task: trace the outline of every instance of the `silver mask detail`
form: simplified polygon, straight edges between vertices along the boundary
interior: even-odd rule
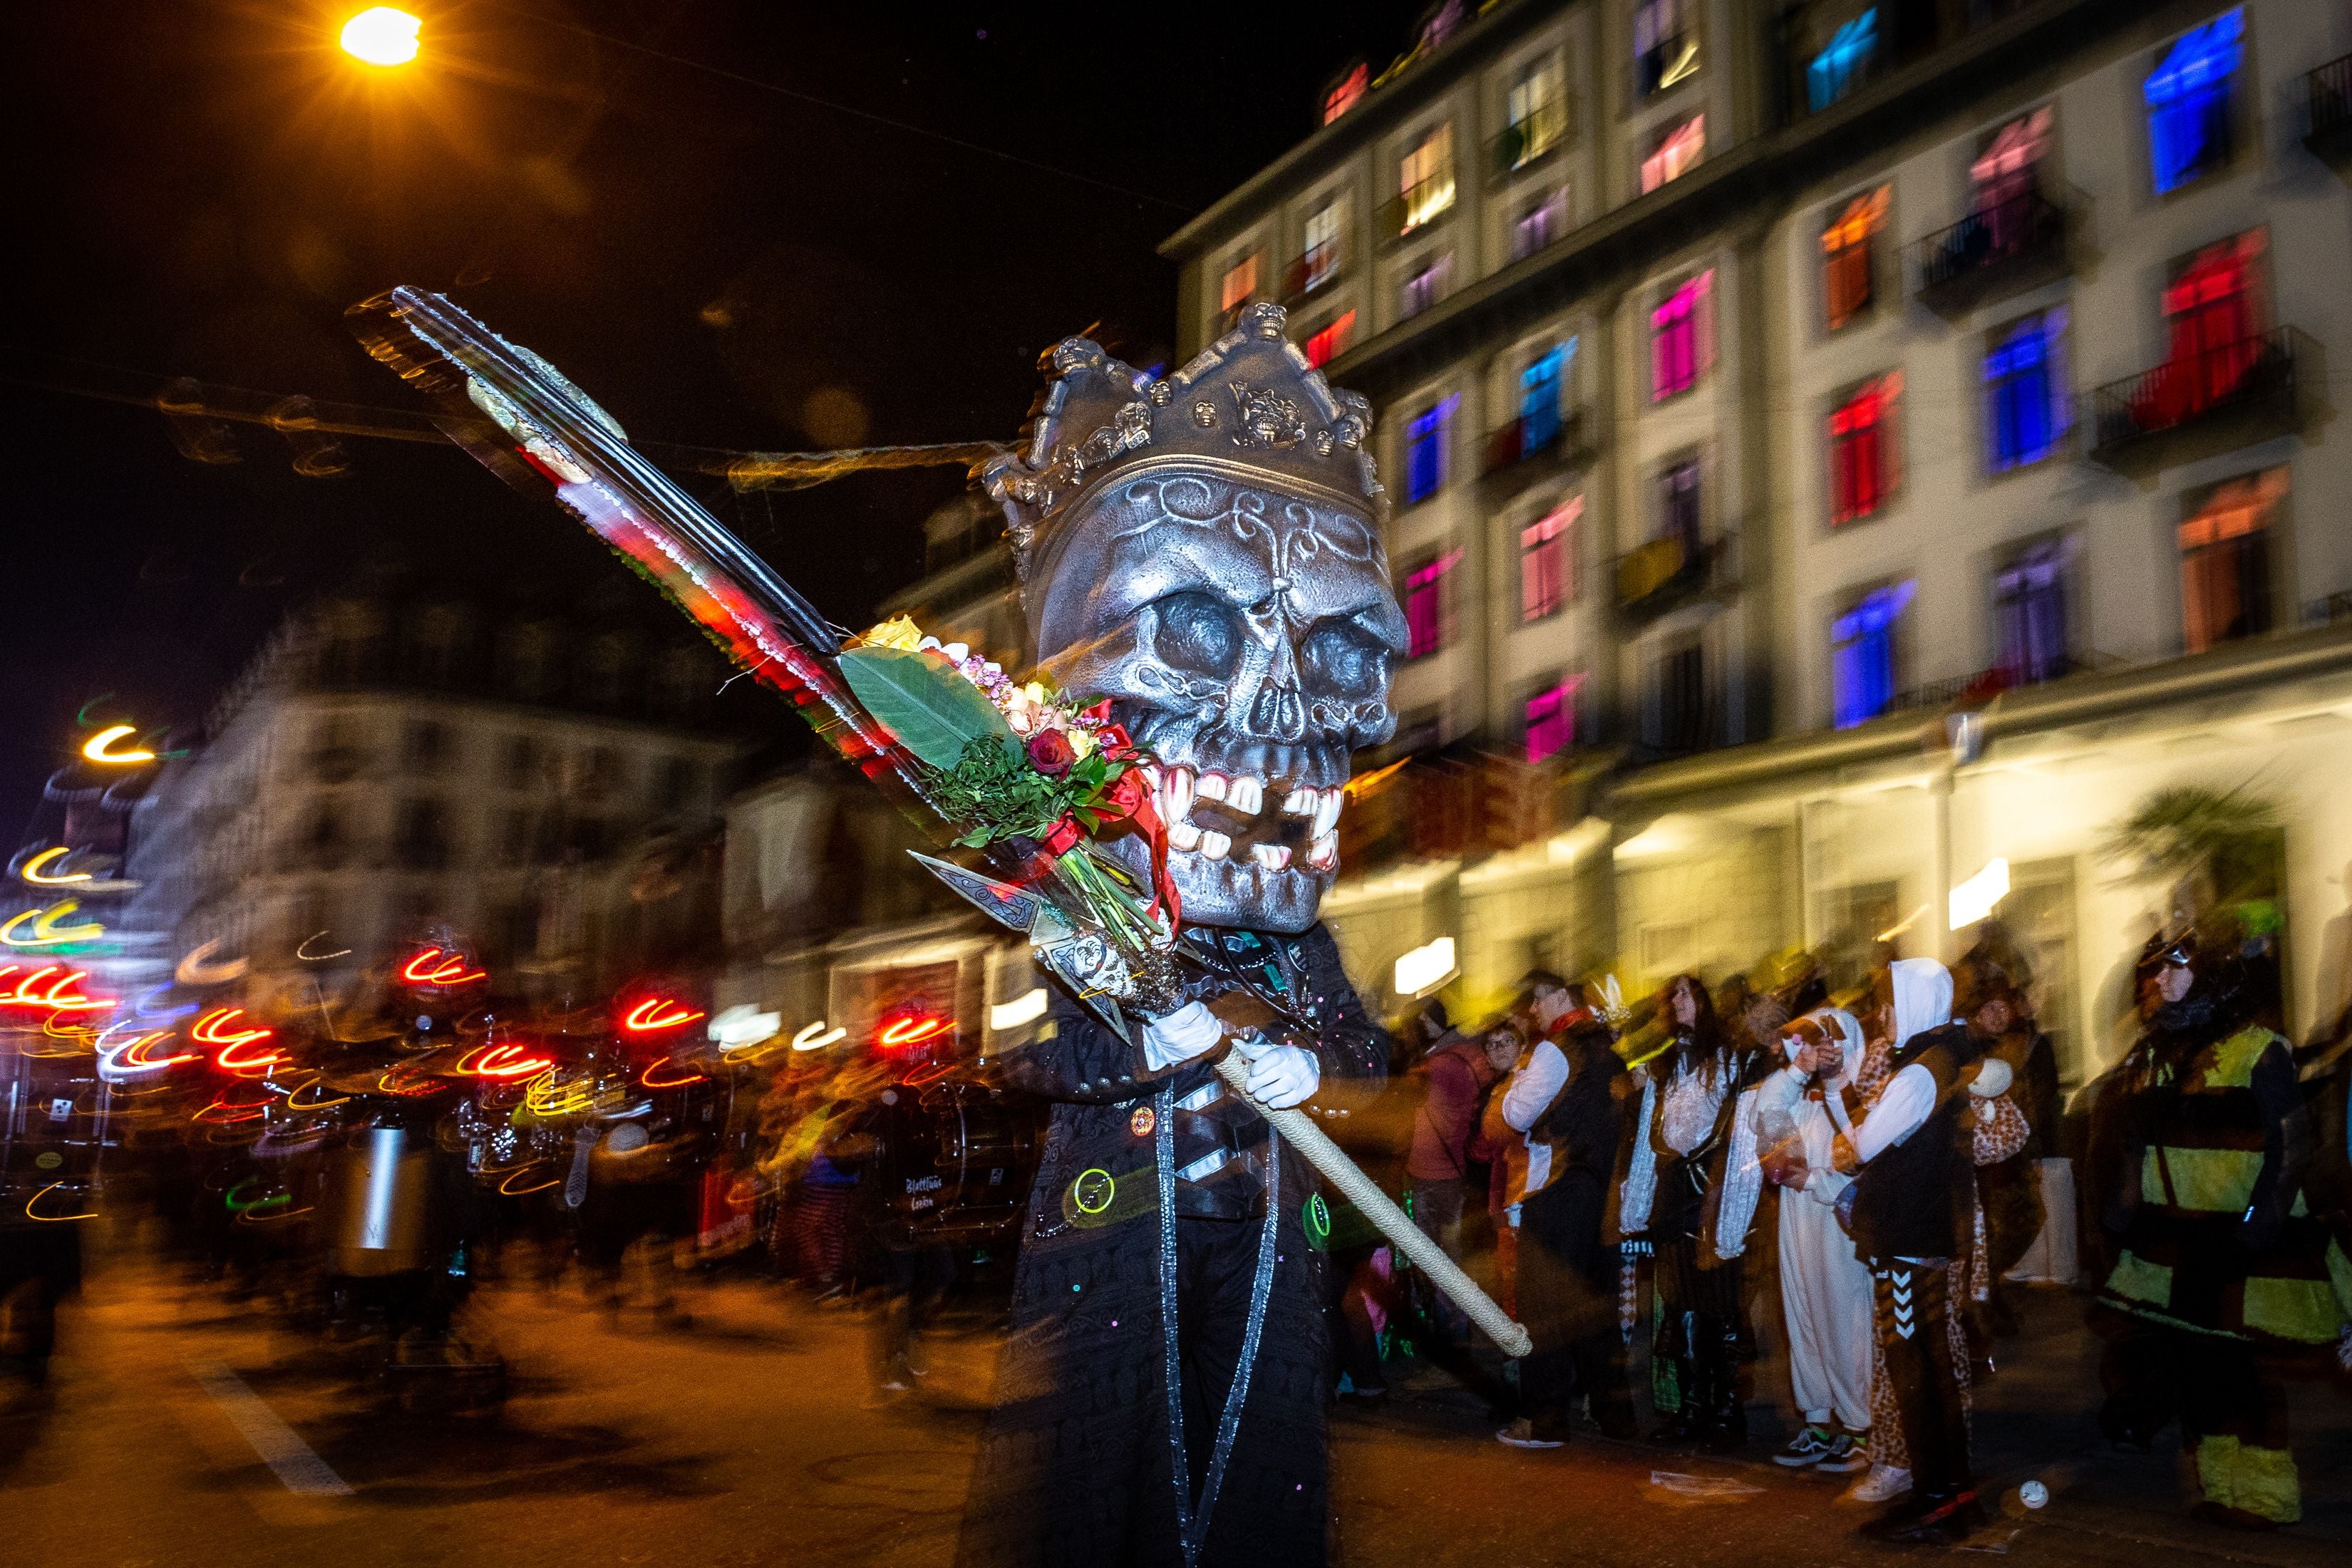
[[[1377,525],[1383,499],[1363,446],[1370,416],[1360,398],[1331,392],[1284,338],[1282,311],[1259,304],[1238,328],[1171,378],[1149,384],[1084,339],[1066,342],[1049,358],[1057,377],[1024,456],[995,459],[982,477],[1007,511],[1022,569],[1025,609],[1040,662],[1068,689],[1109,698],[1136,741],[1156,758],[1152,774],[1187,921],[1285,932],[1307,929],[1338,873],[1338,826],[1353,751],[1391,737],[1391,673],[1406,640]],[[1116,847],[1142,870],[1143,846],[1126,838]]]

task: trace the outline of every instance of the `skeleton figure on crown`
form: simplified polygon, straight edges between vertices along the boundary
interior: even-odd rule
[[[1283,311],[1261,303],[1189,366],[1152,382],[1079,338],[1046,356],[1051,384],[1024,451],[991,462],[982,481],[1006,511],[1037,657],[1064,689],[1103,696],[1155,763],[1151,773],[1188,931],[1218,970],[1130,1044],[1057,990],[1047,1037],[1004,1058],[1008,1079],[1055,1102],[1016,1272],[1012,1339],[967,1512],[960,1561],[971,1565],[1321,1563],[1328,1523],[1323,1208],[1307,1167],[1212,1069],[1223,1049],[1250,1057],[1252,1094],[1270,1104],[1342,1112],[1378,1090],[1389,1045],[1349,984],[1318,910],[1338,872],[1338,827],[1353,752],[1391,737],[1391,670],[1406,640],[1379,534],[1383,499],[1366,445],[1370,416],[1361,398],[1331,390],[1286,338]],[[1219,1014],[1276,1018],[1251,1045],[1229,1044]]]

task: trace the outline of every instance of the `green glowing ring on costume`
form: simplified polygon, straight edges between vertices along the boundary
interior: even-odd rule
[[[291,1194],[280,1194],[247,1202],[240,1202],[237,1195],[257,1181],[258,1177],[239,1182],[225,1194],[225,1205],[229,1212],[238,1215],[290,1204]]]
[[[1116,1181],[1108,1171],[1097,1166],[1082,1172],[1072,1184],[1073,1204],[1080,1213],[1090,1216],[1101,1214],[1110,1206],[1116,1193]]]
[[[1320,1192],[1310,1195],[1302,1211],[1302,1221],[1310,1242],[1319,1247],[1328,1239],[1331,1229],[1331,1218],[1328,1206]]]

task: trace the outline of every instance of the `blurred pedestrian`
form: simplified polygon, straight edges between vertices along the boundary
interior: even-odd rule
[[[1462,1257],[1462,1229],[1469,1145],[1486,1091],[1501,1076],[1491,1063],[1487,1041],[1449,1030],[1438,1039],[1414,1070],[1422,1083],[1422,1097],[1414,1117],[1407,1162],[1407,1203],[1417,1226],[1456,1262]],[[1468,1317],[1441,1293],[1430,1290],[1427,1310],[1440,1335],[1456,1343],[1467,1336]]]

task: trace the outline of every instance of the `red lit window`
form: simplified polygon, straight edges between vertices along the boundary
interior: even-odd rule
[[[1713,350],[1711,306],[1711,269],[1677,287],[1652,313],[1653,398],[1657,401],[1690,389],[1711,365]]]
[[[1584,678],[1580,674],[1566,678],[1555,685],[1537,692],[1527,700],[1524,710],[1527,763],[1533,764],[1541,763],[1573,747],[1576,742],[1576,700]]]
[[[1899,478],[1894,416],[1903,381],[1897,371],[1865,383],[1831,414],[1829,427],[1832,524],[1841,524],[1874,515],[1893,494]]]
[[[1409,658],[1420,658],[1438,652],[1445,644],[1445,577],[1462,559],[1463,552],[1455,548],[1408,572],[1404,608],[1407,621]]]
[[[1574,597],[1573,528],[1581,512],[1584,499],[1579,495],[1570,499],[1544,517],[1520,529],[1520,555],[1523,621],[1533,622],[1551,616]]]
[[[1356,312],[1350,309],[1308,336],[1305,342],[1304,352],[1310,366],[1320,369],[1349,347],[1352,340]]]
[[[1874,296],[1874,238],[1885,224],[1890,187],[1883,186],[1854,199],[1823,233],[1825,324],[1832,331],[1842,328],[1869,307]]]
[[[2222,642],[2267,631],[2270,626],[2270,579],[2267,543],[2269,525],[2288,488],[2288,468],[2281,467],[2221,485],[2179,531],[2182,566],[2184,637],[2189,652],[2202,651]]]
[[[1366,63],[1359,62],[1327,90],[1323,101],[1322,122],[1328,125],[1338,120],[1355,106],[1367,93],[1370,84],[1369,68]]]

